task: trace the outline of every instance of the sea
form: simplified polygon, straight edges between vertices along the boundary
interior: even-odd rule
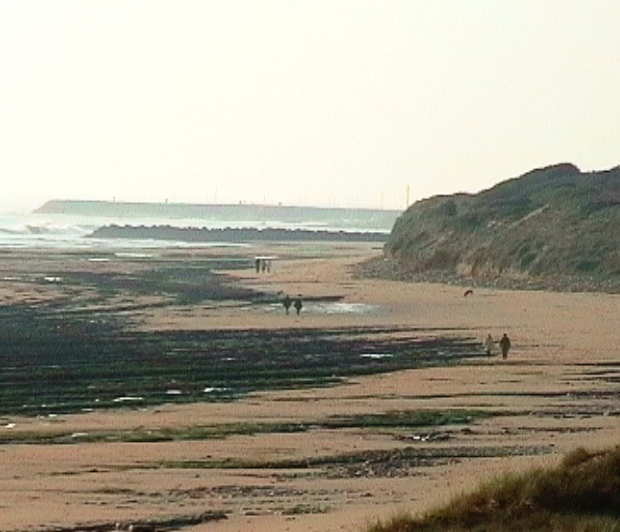
[[[352,227],[344,223],[340,225],[327,225],[314,221],[292,223],[275,220],[216,220],[212,219],[151,217],[147,218],[131,217],[111,217],[65,214],[35,213],[20,213],[16,214],[0,214],[0,249],[36,248],[43,249],[79,249],[90,250],[123,249],[127,250],[138,249],[216,247],[243,247],[249,245],[240,243],[204,242],[190,242],[148,239],[108,239],[87,237],[98,228],[107,225],[155,226],[160,225],[168,225],[173,227],[218,229],[225,228],[252,228],[263,229],[267,228],[365,232],[370,230],[366,227]]]

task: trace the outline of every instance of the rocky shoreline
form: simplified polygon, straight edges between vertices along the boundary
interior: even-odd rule
[[[418,272],[408,269],[397,260],[392,258],[381,256],[359,264],[356,271],[356,276],[363,278],[371,278],[413,282],[433,282],[466,287],[503,289],[514,290],[541,290],[557,292],[599,292],[613,294],[620,294],[620,278],[595,278],[597,277],[559,275],[552,277],[539,277],[525,276],[520,278],[504,276],[491,278],[479,277],[464,277],[445,270],[433,270]]]

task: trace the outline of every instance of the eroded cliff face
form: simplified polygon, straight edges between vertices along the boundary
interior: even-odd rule
[[[494,279],[500,277],[514,278],[567,275],[620,278],[620,166],[608,171],[582,173],[573,164],[560,164],[532,171],[474,195],[460,194],[433,197],[416,203],[397,219],[385,249],[387,255],[397,259],[402,267],[414,272],[441,270],[465,277]]]

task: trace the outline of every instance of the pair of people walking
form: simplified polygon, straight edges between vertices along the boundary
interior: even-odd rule
[[[511,347],[511,342],[509,338],[505,332],[502,337],[498,342],[501,350],[502,355],[502,359],[506,359],[509,351]],[[486,352],[487,355],[491,355],[494,349],[494,341],[491,335],[489,334],[486,339],[484,343]]]
[[[256,273],[260,273],[262,271],[263,273],[272,271],[271,270],[271,260],[266,258],[256,257],[255,260],[255,267]]]
[[[283,300],[283,305],[285,309],[285,312],[288,316],[291,305],[295,308],[296,313],[299,317],[302,307],[303,309],[303,304],[301,299],[301,295],[298,295],[294,300],[290,298],[288,293]]]

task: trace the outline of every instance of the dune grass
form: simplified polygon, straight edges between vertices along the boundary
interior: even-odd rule
[[[408,515],[399,515],[386,522],[378,522],[368,527],[366,532],[459,531],[523,531],[541,530],[583,532],[620,532],[620,445],[612,449],[594,452],[579,448],[571,453],[555,468],[535,469],[524,473],[503,475],[483,484],[474,492],[458,496],[445,506],[418,516]]]

